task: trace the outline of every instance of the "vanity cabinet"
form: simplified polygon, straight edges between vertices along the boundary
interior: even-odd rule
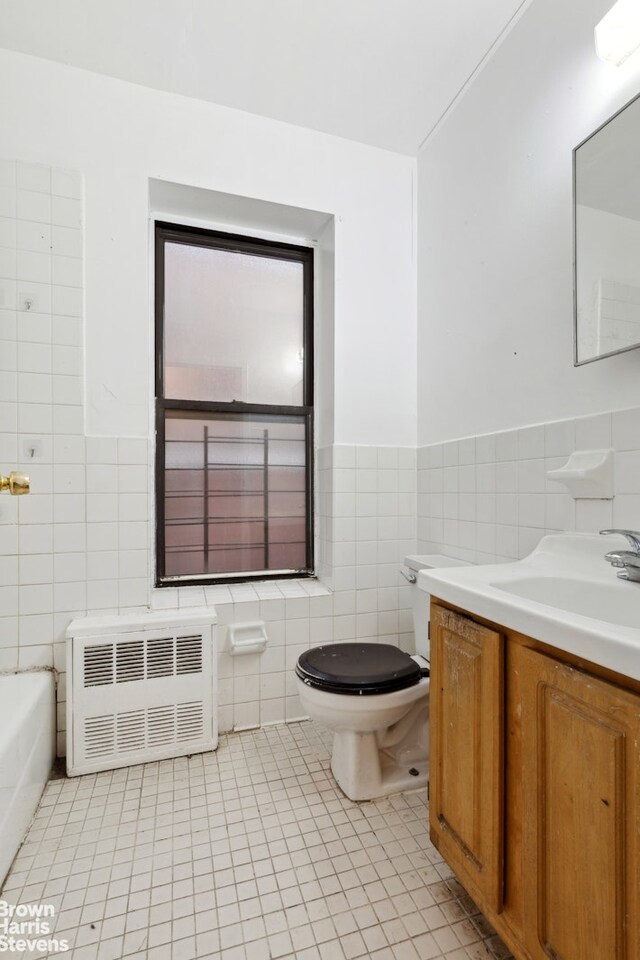
[[[528,638],[434,602],[431,621],[431,752],[430,815],[432,840],[518,960],[640,960],[640,685]]]
[[[470,893],[478,895],[497,912],[501,910],[503,889],[503,735],[504,725],[503,712],[504,636],[450,610],[436,607],[431,621],[430,756],[430,802],[432,834],[437,836],[437,847],[456,873],[465,873]]]

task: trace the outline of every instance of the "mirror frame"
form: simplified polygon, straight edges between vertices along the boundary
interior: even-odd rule
[[[631,351],[640,348],[640,341],[636,344],[581,360],[578,357],[578,325],[577,302],[577,165],[577,151],[607,126],[636,101],[640,99],[640,93],[638,93],[610,116],[576,146],[572,152],[572,210],[573,232],[573,311],[574,367],[582,366],[603,359]]]

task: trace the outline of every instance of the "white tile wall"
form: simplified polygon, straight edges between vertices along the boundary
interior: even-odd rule
[[[528,554],[546,533],[561,531],[595,532],[610,526],[640,528],[640,407],[590,417],[560,421],[420,448],[418,452],[418,538],[420,550],[447,552],[475,562],[486,563],[520,558]],[[563,464],[575,449],[614,448],[614,500],[573,500],[562,485],[546,479],[546,472]]]
[[[60,750],[64,749],[64,637],[70,618],[87,613],[114,613],[170,606],[215,605],[219,614],[220,726],[223,731],[271,723],[300,716],[292,669],[298,654],[311,645],[356,639],[390,642],[413,649],[409,588],[398,572],[403,556],[418,549],[447,552],[479,562],[513,559],[529,553],[546,531],[595,530],[609,525],[640,527],[640,408],[539,425],[416,449],[338,445],[317,451],[317,568],[321,581],[151,590],[150,451],[147,439],[84,437],[82,374],[82,188],[79,174],[31,164],[0,161],[0,468],[25,470],[31,475],[33,494],[24,498],[0,497],[0,671],[54,665],[60,672]],[[572,450],[613,445],[615,451],[615,500],[574,502],[562,487],[545,479],[546,470],[562,464]],[[228,654],[227,624],[257,617],[267,620],[269,647],[263,656],[234,658]]]
[[[293,670],[298,656],[307,648],[329,642],[356,640],[393,643],[412,651],[413,641],[410,589],[398,571],[405,555],[416,549],[416,451],[412,448],[337,446],[318,450],[318,568],[322,581],[205,588],[177,591],[194,602],[214,602],[219,616],[220,725],[223,730],[251,727],[301,717]],[[225,629],[229,623],[257,618],[266,620],[269,642],[265,654],[257,656],[230,657]]]
[[[398,572],[404,555],[416,549],[415,449],[339,446],[319,450],[317,510],[318,569],[324,586],[310,582],[151,590],[151,452],[147,439],[85,437],[83,409],[82,182],[77,172],[0,160],[0,469],[21,469],[30,474],[33,493],[19,500],[4,496],[0,499],[0,671],[52,665],[59,671],[59,750],[64,751],[65,705],[65,632],[73,616],[215,603],[220,617],[220,729],[250,727],[300,716],[292,670],[299,653],[310,645],[342,640],[377,639],[411,648],[412,634],[408,589]],[[227,647],[227,624],[258,616],[268,621],[269,647],[262,657],[230,658]]]
[[[222,586],[151,589],[150,536],[150,499],[147,489],[147,441],[86,438],[86,524],[68,524],[70,548],[62,565],[66,568],[67,588],[78,603],[78,612],[124,613],[133,609],[214,606],[218,614],[219,724],[221,730],[244,729],[299,718],[302,714],[296,692],[293,668],[300,653],[312,646],[331,642],[357,640],[392,643],[413,650],[413,634],[410,589],[398,571],[405,555],[416,549],[416,450],[411,448],[337,446],[318,450],[318,543],[320,580],[283,581]],[[267,623],[268,647],[264,654],[233,657],[229,653],[228,624],[263,618]],[[64,682],[60,702],[59,730],[64,733]],[[69,615],[59,620],[62,641]],[[63,671],[63,647],[55,665]],[[76,474],[63,475],[64,482],[75,482]]]
[[[54,640],[71,613],[84,609],[85,557],[84,553],[85,501],[84,448],[82,405],[82,278],[81,177],[73,171],[58,171],[42,165],[0,161],[2,200],[0,231],[0,462],[3,472],[18,468],[31,475],[32,495],[20,499],[4,496],[0,502],[0,553],[2,593],[0,600],[0,670],[54,665]]]

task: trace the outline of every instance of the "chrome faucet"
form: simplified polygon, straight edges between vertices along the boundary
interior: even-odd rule
[[[607,529],[599,532],[603,535],[618,534],[626,537],[632,549],[611,551],[605,555],[605,559],[611,563],[614,568],[621,568],[617,575],[621,579],[640,583],[640,532],[618,529]]]

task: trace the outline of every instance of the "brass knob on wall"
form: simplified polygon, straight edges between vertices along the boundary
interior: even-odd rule
[[[30,493],[30,478],[25,474],[20,472],[12,471],[8,477],[0,476],[0,492],[8,490],[11,495],[22,495]]]

